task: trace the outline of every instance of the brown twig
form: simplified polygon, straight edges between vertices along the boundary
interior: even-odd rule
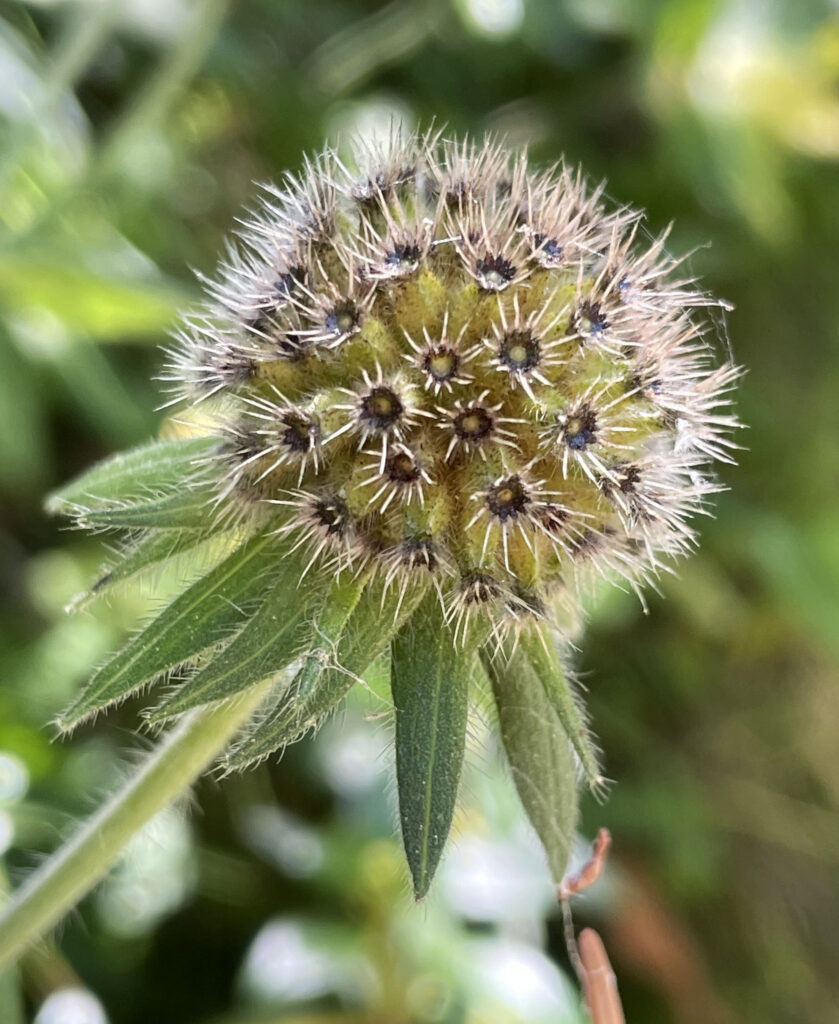
[[[587,889],[599,879],[605,866],[605,859],[611,844],[611,835],[608,829],[601,827],[593,844],[591,857],[576,874],[564,878],[558,888],[558,898],[562,901],[567,901],[570,897]]]
[[[583,990],[593,1024],[626,1024],[617,986],[617,982],[603,943],[597,932],[590,928],[584,929],[578,940],[575,935],[570,905],[571,897],[584,891],[599,879],[605,866],[606,856],[611,844],[611,835],[607,829],[601,827],[594,842],[590,858],[576,874],[564,878],[557,889],[557,896],[562,908],[568,953]]]
[[[582,965],[582,974],[580,979],[593,1024],[625,1024],[625,1019],[617,986],[617,982],[603,943],[598,933],[590,928],[585,928],[579,936],[579,955]]]

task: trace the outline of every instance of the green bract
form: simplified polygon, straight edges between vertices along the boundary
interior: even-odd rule
[[[456,802],[472,681],[487,676],[513,778],[558,882],[566,867],[576,814],[576,775],[598,784],[597,755],[558,652],[562,632],[578,622],[586,579],[603,576],[638,587],[694,542],[688,521],[716,485],[706,474],[709,461],[729,458],[734,418],[724,406],[739,371],[729,363],[715,368],[696,309],[714,301],[691,287],[659,239],[644,244],[636,212],[605,209],[599,192],[563,167],[538,172],[499,145],[395,135],[384,146],[359,147],[351,169],[329,150],[268,194],[212,283],[206,307],[186,318],[167,370],[179,416],[197,436],[152,445],[104,463],[54,497],[52,506],[91,528],[129,530],[134,540],[94,591],[199,548],[214,548],[216,560],[100,670],[60,720],[66,729],[176,668],[175,683],[149,716],[164,720],[272,680],[270,695],[225,756],[231,769],[259,761],[318,725],[380,654],[390,651],[401,822],[415,893],[426,893],[447,838]]]

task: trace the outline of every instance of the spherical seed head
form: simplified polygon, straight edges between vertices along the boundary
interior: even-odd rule
[[[268,194],[229,252],[205,308],[183,326],[168,374],[178,399],[211,407],[218,435],[248,440],[219,449],[220,502],[246,502],[311,545],[315,560],[381,572],[384,581],[403,584],[416,573],[433,577],[450,614],[461,622],[481,610],[502,626],[577,601],[579,581],[591,575],[622,578],[637,586],[694,543],[689,520],[717,486],[707,472],[713,460],[730,461],[737,420],[726,406],[740,371],[730,364],[715,365],[700,307],[721,304],[696,289],[658,239],[646,239],[636,211],[608,208],[598,190],[564,167],[533,171],[524,153],[508,152],[501,145],[395,132],[384,145],[359,145],[351,167],[329,149]]]

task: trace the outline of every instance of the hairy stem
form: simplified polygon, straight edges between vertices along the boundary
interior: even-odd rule
[[[265,694],[267,684],[253,687],[240,698],[189,713],[166,735],[133,776],[104,803],[79,829],[77,833],[16,890],[0,914],[0,967],[18,958],[30,943],[42,936],[100,880],[132,837],[158,812],[186,790],[227,744],[233,735],[249,718]]]

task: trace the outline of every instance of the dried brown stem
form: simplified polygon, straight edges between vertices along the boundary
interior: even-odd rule
[[[584,929],[577,940],[574,930],[569,898],[584,891],[599,879],[604,869],[606,857],[611,844],[611,836],[608,830],[601,827],[593,845],[591,856],[576,874],[565,877],[558,887],[557,894],[562,908],[568,953],[582,987],[593,1024],[626,1024],[617,985],[617,981],[603,943],[597,932],[590,928]]]
[[[578,941],[579,955],[582,966],[582,970],[580,978],[593,1024],[625,1024],[625,1019],[617,986],[617,981],[603,943],[597,932],[590,928],[586,928],[581,933]]]

